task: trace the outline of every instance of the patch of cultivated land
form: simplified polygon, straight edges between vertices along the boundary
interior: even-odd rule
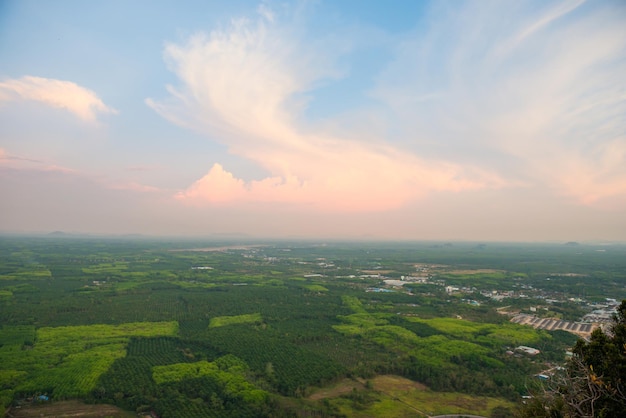
[[[384,375],[375,377],[371,381],[373,389],[429,415],[454,414],[471,414],[489,416],[492,409],[498,406],[513,407],[512,403],[502,399],[470,395],[452,392],[435,392],[428,389],[425,385],[397,376]]]
[[[311,395],[309,397],[310,400],[319,400],[327,398],[333,398],[350,393],[355,389],[360,390],[364,389],[364,384],[358,381],[351,379],[346,378],[342,380],[338,383],[328,387],[322,388],[316,391]]]
[[[421,383],[412,381],[403,377],[394,375],[381,375],[370,380],[375,390],[386,392],[407,391],[417,390],[422,391],[428,390],[427,386]]]
[[[111,405],[102,404],[96,405],[89,405],[76,401],[64,401],[60,402],[46,403],[34,405],[23,406],[19,408],[11,408],[6,416],[16,418],[43,418],[70,417],[80,417],[93,418],[104,417],[125,418],[136,417],[135,413],[126,411]]]
[[[358,391],[366,391],[366,382],[346,379],[336,384],[317,391],[308,398],[314,400],[328,399],[346,416],[355,418],[366,417],[381,417],[390,418],[430,416],[446,414],[468,414],[490,416],[493,409],[498,406],[512,408],[514,405],[506,400],[451,392],[435,392],[430,390],[424,385],[399,376],[391,375],[382,375],[370,379],[369,383],[374,397],[369,404],[356,408],[346,396],[352,393],[354,388]]]

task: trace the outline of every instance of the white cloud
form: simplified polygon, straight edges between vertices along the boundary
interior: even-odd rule
[[[164,101],[146,100],[147,104],[168,120],[203,133],[227,145],[230,151],[261,166],[271,174],[268,178],[244,182],[218,164],[214,165],[205,176],[177,195],[178,199],[195,203],[226,204],[237,202],[279,202],[305,205],[328,210],[381,210],[397,207],[435,190],[452,191],[501,186],[505,181],[489,171],[440,160],[425,160],[386,143],[383,138],[365,143],[305,129],[297,123],[303,104],[295,101],[297,95],[311,90],[320,80],[331,79],[342,74],[331,64],[332,46],[305,42],[300,32],[263,8],[257,21],[243,19],[235,20],[227,30],[216,30],[208,35],[196,34],[184,45],[168,44],[165,51],[166,60],[181,82],[179,87],[168,86],[171,97]]]
[[[48,106],[67,110],[84,121],[93,122],[97,121],[97,114],[116,114],[116,110],[105,105],[99,97],[92,91],[69,81],[30,76],[24,76],[18,79],[8,79],[0,82],[0,102],[20,100],[40,102]]]

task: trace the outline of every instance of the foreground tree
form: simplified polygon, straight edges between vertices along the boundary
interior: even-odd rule
[[[574,356],[560,373],[555,374],[550,381],[535,393],[532,399],[518,411],[518,416],[523,418],[538,417],[549,417],[578,418],[587,417],[616,418],[626,417],[626,300],[623,300],[614,318],[614,322],[605,334],[600,328],[593,332],[588,342],[579,340],[573,350]]]

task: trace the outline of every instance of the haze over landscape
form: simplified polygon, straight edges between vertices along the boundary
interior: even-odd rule
[[[3,1],[0,8],[0,232],[38,233],[59,230],[73,233],[171,235],[245,234],[252,237],[270,237],[535,241],[542,240],[626,240],[626,5],[623,1],[448,2],[274,1],[185,2],[184,7],[173,2],[125,1],[73,2]]]

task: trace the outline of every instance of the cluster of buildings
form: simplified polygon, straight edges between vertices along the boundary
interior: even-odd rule
[[[511,322],[520,324],[533,326],[534,328],[552,331],[559,330],[567,331],[587,339],[595,329],[600,327],[605,328],[611,323],[619,305],[615,299],[606,298],[606,303],[589,305],[594,311],[582,317],[581,321],[567,321],[556,318],[542,318],[532,314],[517,313],[512,317]],[[538,307],[530,307],[531,312],[536,312]]]
[[[589,305],[589,307],[593,309],[592,312],[584,316],[582,320],[586,322],[606,323],[611,322],[620,304],[617,300],[611,298],[607,298],[605,303],[600,304],[600,303]]]
[[[511,320],[511,322],[531,326],[537,329],[543,329],[551,331],[560,330],[570,332],[583,337],[588,337],[594,330],[600,326],[600,323],[574,322],[561,320],[553,318],[541,318],[533,315],[525,314],[517,314]]]

